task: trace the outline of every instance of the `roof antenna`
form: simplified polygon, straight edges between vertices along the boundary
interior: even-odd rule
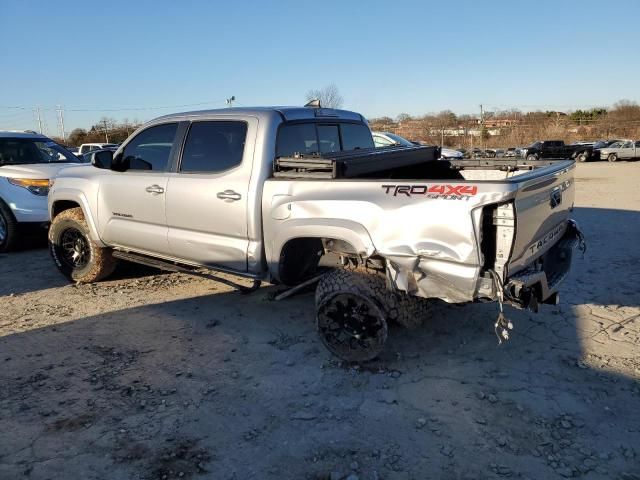
[[[320,99],[313,99],[304,105],[304,107],[315,108],[322,108]]]

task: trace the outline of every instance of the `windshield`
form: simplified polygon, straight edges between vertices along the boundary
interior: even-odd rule
[[[405,146],[415,146],[413,143],[406,139],[398,135],[391,133],[386,133],[385,135],[392,140],[397,144]]]
[[[38,164],[51,163],[81,163],[80,159],[51,140],[36,138],[0,138],[0,165]]]

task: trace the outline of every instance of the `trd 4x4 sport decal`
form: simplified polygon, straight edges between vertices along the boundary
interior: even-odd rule
[[[460,185],[438,184],[432,185],[381,185],[387,195],[412,197],[413,196],[425,196],[428,198],[451,199],[449,200],[460,199],[466,199],[477,194],[478,187],[474,185]]]

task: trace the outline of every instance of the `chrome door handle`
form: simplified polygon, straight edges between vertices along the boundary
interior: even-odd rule
[[[226,202],[230,202],[239,200],[242,198],[240,194],[232,190],[225,190],[225,191],[217,193],[217,198],[220,199],[224,200]]]
[[[147,191],[146,192],[154,194],[160,194],[164,193],[164,188],[163,188],[156,184],[149,186],[145,189]]]

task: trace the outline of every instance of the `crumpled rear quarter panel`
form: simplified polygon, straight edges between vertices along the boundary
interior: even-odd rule
[[[427,181],[407,181],[335,180],[330,181],[269,180],[265,186],[264,204],[265,238],[273,239],[268,257],[273,259],[287,239],[299,236],[304,230],[308,236],[332,238],[326,226],[339,221],[347,221],[360,226],[369,238],[362,239],[361,245],[372,244],[373,251],[358,252],[365,256],[378,255],[386,258],[391,278],[399,289],[424,297],[436,297],[451,302],[461,302],[473,300],[481,262],[479,248],[479,229],[482,206],[511,199],[515,185],[484,182]],[[475,187],[474,195],[441,195],[424,193],[431,187],[443,187],[434,190],[454,191],[458,185]],[[295,225],[296,235],[289,236],[289,225]],[[328,220],[322,226],[318,220]],[[410,187],[398,190],[398,186]]]

